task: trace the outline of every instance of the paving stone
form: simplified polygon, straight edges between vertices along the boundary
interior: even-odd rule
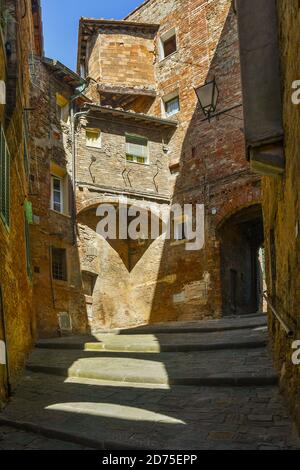
[[[112,443],[119,448],[170,449],[212,450],[243,449],[300,449],[300,442],[293,423],[289,418],[277,385],[259,385],[251,384],[210,386],[193,384],[177,385],[171,382],[177,377],[193,377],[206,376],[220,378],[226,374],[236,378],[242,374],[249,377],[267,377],[275,373],[266,347],[235,349],[233,340],[232,349],[221,350],[141,353],[129,351],[114,353],[96,351],[44,348],[36,350],[29,361],[29,365],[37,365],[42,369],[38,372],[27,371],[20,383],[16,393],[10,404],[0,416],[4,425],[0,446],[37,449],[82,448],[99,448],[104,445],[107,449]],[[212,332],[211,340],[216,343],[216,335],[226,335],[226,341],[237,339],[238,331]],[[69,443],[45,439],[41,434],[51,432],[55,436],[67,436]],[[12,424],[21,426],[28,431],[16,437],[9,431]],[[61,369],[61,375],[42,373],[44,364]],[[82,338],[66,338],[66,342],[82,344]],[[122,380],[109,380],[114,369]],[[203,333],[203,342],[198,333],[197,341],[204,344],[208,337],[208,333]],[[226,328],[234,327],[234,320],[225,319]],[[76,377],[77,368],[81,368],[87,377]],[[29,426],[38,433],[27,437]],[[249,319],[238,320],[238,325],[249,324]],[[214,322],[214,329],[224,327],[224,320],[219,326]],[[164,342],[171,344],[175,333],[169,333],[173,336]],[[139,339],[132,334],[134,348]],[[145,382],[145,378],[152,379],[153,383]],[[246,328],[242,328],[241,334],[245,333]],[[205,322],[207,328],[212,322]]]

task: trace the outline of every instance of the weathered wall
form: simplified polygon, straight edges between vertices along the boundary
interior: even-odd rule
[[[75,92],[61,80],[57,79],[52,72],[37,56],[33,64],[34,77],[31,96],[31,105],[34,110],[31,114],[30,125],[32,140],[31,156],[32,160],[31,170],[32,192],[31,197],[35,222],[31,227],[34,294],[34,310],[36,314],[38,331],[40,336],[57,335],[59,330],[58,313],[65,312],[71,314],[74,333],[86,331],[86,308],[81,289],[81,274],[77,246],[73,244],[73,222],[71,216],[72,189],[71,184],[72,171],[71,164],[72,160],[71,147],[70,121],[65,123],[59,119],[56,110],[56,92],[68,98]],[[51,162],[55,163],[61,170],[65,171],[69,184],[68,192],[69,210],[65,215],[52,211],[50,207],[51,193]],[[58,248],[65,248],[67,252],[67,267],[68,277],[67,281],[60,281],[52,279],[51,266],[51,246]]]
[[[105,29],[100,34],[90,39],[89,47],[91,52],[88,62],[88,74],[99,83],[104,83],[108,85],[130,86],[144,88],[153,88],[155,84],[153,67],[154,57],[154,52],[153,33],[150,34],[145,32],[139,33],[131,33],[130,30],[117,32]]]
[[[81,127],[77,139],[78,151],[77,180],[79,184],[94,184],[98,186],[115,188],[119,190],[126,189],[144,192],[156,196],[160,195],[166,197],[170,195],[167,182],[169,175],[169,161],[168,156],[164,149],[164,142],[167,143],[169,139],[169,131],[153,129],[150,124],[142,126],[137,123],[131,123],[127,124],[123,121],[110,117],[105,119],[100,116],[95,119],[89,117],[87,122]],[[126,162],[126,133],[141,136],[148,139],[149,153],[149,161],[147,165]],[[86,145],[85,127],[99,129],[101,133],[101,148],[93,148]],[[93,157],[95,161],[91,164]]]
[[[18,29],[14,20],[8,22],[7,27],[3,32],[5,39],[11,42],[12,54],[6,58],[2,38],[0,48],[0,67],[1,79],[6,80],[7,92],[7,106],[1,106],[1,123],[5,131],[10,153],[10,183],[11,187],[10,198],[10,223],[7,229],[0,219],[0,284],[3,294],[3,312],[0,312],[0,339],[5,340],[8,353],[8,369],[10,386],[14,388],[19,375],[23,368],[27,355],[35,340],[35,321],[32,306],[32,283],[30,274],[27,270],[24,205],[29,191],[28,177],[25,170],[24,147],[24,125],[25,113],[24,108],[28,107],[29,101],[29,69],[28,58],[30,53],[34,51],[34,46],[32,29],[31,2],[27,2],[27,15],[21,18],[21,11],[15,8],[17,2],[9,1],[5,4],[13,16],[18,22]],[[7,371],[4,365],[0,365],[0,406],[7,397]],[[7,80],[7,71],[13,78]]]
[[[263,200],[265,227],[266,249],[268,269],[268,290],[278,311],[286,318],[296,332],[296,339],[300,340],[300,319],[299,314],[300,292],[300,257],[300,237],[299,233],[300,213],[300,188],[299,184],[300,170],[299,154],[300,138],[300,106],[293,105],[291,99],[293,81],[299,80],[300,74],[299,48],[300,34],[300,19],[299,2],[295,0],[278,0],[279,33],[282,74],[282,80],[284,103],[284,116],[286,171],[283,179],[264,178],[263,189]],[[282,374],[282,384],[299,424],[300,424],[300,402],[299,395],[300,379],[299,366],[293,365],[291,359],[292,353],[291,344],[275,319],[270,314],[270,330],[274,340],[274,351],[277,365]],[[275,240],[272,247],[273,232]]]
[[[151,0],[127,18],[128,20],[153,22],[161,25],[156,41],[156,50],[155,73],[158,91],[158,96],[153,107],[157,115],[161,115],[161,99],[175,90],[179,91],[181,111],[175,118],[179,121],[178,129],[171,140],[169,153],[170,165],[179,164],[179,175],[170,177],[169,182],[174,201],[182,203],[204,203],[206,208],[206,247],[200,252],[186,252],[184,245],[173,246],[166,243],[160,265],[160,276],[176,275],[176,282],[167,287],[158,286],[153,305],[152,321],[159,321],[165,319],[197,319],[207,316],[219,317],[222,310],[220,267],[220,240],[217,235],[217,229],[222,220],[242,208],[260,202],[260,179],[252,175],[245,159],[242,115],[240,107],[210,123],[203,121],[203,115],[193,89],[215,76],[220,92],[218,110],[226,109],[242,103],[240,77],[240,71],[236,19],[231,8],[231,2],[226,0],[214,1],[192,0],[188,1],[155,1]],[[160,62],[158,53],[159,36],[175,26],[177,31],[178,51],[170,57]]]
[[[124,246],[113,247],[108,243],[100,242],[93,231],[81,219],[81,258],[87,271],[97,272],[98,278],[94,293],[93,306],[94,318],[98,316],[98,325],[126,326],[126,324],[175,320],[192,320],[208,317],[219,317],[222,311],[221,266],[220,248],[222,241],[217,232],[219,225],[228,217],[242,208],[260,203],[260,179],[250,173],[245,157],[241,106],[211,122],[203,121],[203,114],[197,100],[194,88],[215,76],[220,90],[218,111],[242,104],[238,43],[236,19],[229,0],[175,0],[160,1],[150,0],[125,19],[161,25],[152,45],[147,46],[152,55],[145,65],[149,82],[153,79],[149,66],[152,61],[157,95],[152,104],[143,108],[141,99],[136,110],[162,118],[162,99],[177,90],[180,98],[180,112],[171,118],[178,122],[178,127],[165,143],[165,151],[162,145],[162,132],[155,135],[149,128],[136,132],[149,138],[151,161],[149,167],[125,162],[125,132],[130,132],[124,120],[99,120],[87,125],[100,128],[103,133],[102,149],[96,151],[85,147],[84,126],[79,137],[79,161],[78,178],[80,186],[77,198],[79,211],[93,209],[105,188],[119,194],[144,192],[145,199],[155,196],[171,195],[172,203],[205,204],[205,248],[200,251],[187,251],[185,244],[159,240],[157,248],[154,243],[146,250],[133,270],[128,273],[120,256],[116,258],[116,251],[122,252]],[[129,34],[120,41],[121,27],[119,32],[114,30],[107,35],[102,31],[89,46],[89,75],[99,79],[102,85],[120,85],[124,87],[145,86],[145,76],[136,67],[135,59],[138,53],[132,49],[132,40],[138,48],[141,40]],[[176,27],[178,51],[163,60],[159,59],[160,36]],[[101,261],[95,266],[96,254],[89,262],[86,255],[90,244],[95,247],[94,251],[101,259],[101,252],[109,262],[102,266]],[[153,181],[156,159],[163,163],[157,175],[158,191]],[[118,65],[126,62],[129,67],[126,71]],[[98,75],[105,61],[105,73]],[[89,91],[96,89],[96,84],[92,83]],[[114,283],[117,272],[119,281]],[[98,100],[94,92],[93,99]]]

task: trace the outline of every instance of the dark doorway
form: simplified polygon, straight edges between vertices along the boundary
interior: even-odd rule
[[[245,208],[234,214],[222,224],[218,231],[221,244],[221,269],[222,289],[223,315],[236,315],[256,313],[260,310],[262,305],[263,281],[263,272],[264,268],[261,261],[264,241],[262,210],[260,205],[256,205]]]

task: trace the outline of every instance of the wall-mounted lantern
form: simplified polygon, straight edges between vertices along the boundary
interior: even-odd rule
[[[214,79],[206,83],[202,86],[195,89],[196,94],[198,98],[200,105],[205,116],[210,120],[211,116],[216,110],[218,100],[219,92],[215,78]]]
[[[204,121],[208,120],[210,122],[212,118],[217,117],[237,108],[242,107],[242,104],[235,105],[222,111],[216,112],[218,102],[219,94],[219,89],[216,82],[215,78],[212,80],[207,82],[203,85],[195,89],[196,94],[202,110],[205,117]],[[231,118],[243,121],[241,118],[233,115],[227,115],[231,117]]]

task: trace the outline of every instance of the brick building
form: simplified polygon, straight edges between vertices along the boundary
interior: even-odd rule
[[[37,82],[41,84],[33,93],[33,107],[39,109],[32,116],[32,127],[35,134],[33,154],[36,168],[31,171],[35,187],[33,199],[35,222],[32,228],[35,299],[39,329],[42,335],[52,335],[62,327],[77,332],[102,328],[123,327],[151,322],[216,318],[229,313],[253,313],[261,307],[261,278],[257,253],[263,242],[260,201],[260,178],[251,174],[249,165],[245,160],[238,41],[236,17],[230,1],[165,1],[149,0],[122,21],[81,19],[79,33],[78,72],[86,82],[60,64],[45,60],[35,62]],[[118,239],[105,241],[96,234],[98,205],[110,203],[120,210],[125,199],[137,209],[157,215],[162,206],[175,204],[203,204],[205,208],[205,247],[197,251],[186,251],[186,240],[128,240]],[[220,93],[217,111],[232,110],[209,121],[205,118],[194,91],[215,76]],[[77,224],[75,236],[72,199],[76,199]],[[72,97],[80,94],[80,102]]]
[[[84,270],[95,282],[93,289],[93,317],[97,326],[115,327],[148,322],[200,319],[206,317],[219,317],[223,313],[256,312],[260,306],[260,283],[257,259],[258,249],[263,242],[260,202],[260,179],[250,173],[245,157],[241,104],[239,56],[236,17],[229,1],[194,1],[184,2],[176,1],[147,1],[123,21],[80,19],[78,71],[91,80],[86,94],[93,103],[85,106],[90,110],[80,129],[78,143],[78,196],[79,228],[83,233],[79,249],[83,250]],[[125,247],[102,242],[95,238],[96,219],[92,222],[90,213],[99,203],[113,201],[117,206],[125,195],[135,205],[154,203],[205,204],[206,243],[203,250],[188,252],[184,242],[157,240],[149,246]],[[220,92],[218,111],[234,108],[231,114],[208,122],[202,112],[194,90],[215,76]],[[148,146],[149,161],[125,156],[132,135],[144,139]],[[94,134],[94,148],[86,141]],[[129,267],[123,257],[133,257]],[[102,264],[97,261],[104,251],[105,256]],[[90,239],[94,247],[89,258]]]
[[[189,1],[188,11],[177,1],[159,2],[151,1],[144,4],[123,21],[80,19],[78,71],[89,84],[76,108],[87,114],[76,119],[76,157],[73,162],[71,120],[67,115],[71,98],[81,81],[59,64],[39,63],[37,81],[44,84],[33,96],[39,107],[39,125],[35,127],[36,165],[34,206],[33,247],[34,280],[39,328],[43,334],[51,334],[59,329],[59,319],[64,318],[72,331],[85,331],[88,322],[93,331],[103,327],[118,327],[150,322],[218,317],[224,313],[253,312],[260,308],[257,252],[262,240],[260,201],[260,179],[251,174],[245,161],[242,125],[239,58],[236,20],[230,1],[214,2]],[[199,251],[186,251],[185,242],[165,241],[161,237],[152,242],[115,240],[103,241],[95,232],[97,224],[96,209],[100,204],[112,203],[119,208],[125,196],[133,206],[155,213],[162,205],[196,203],[205,205],[205,248]],[[208,123],[202,112],[194,90],[212,77],[216,78],[220,92],[219,109],[235,108],[231,117],[225,115]],[[75,244],[71,201],[75,187],[77,206],[77,241]],[[137,149],[138,155],[128,155],[130,145]],[[54,207],[54,196],[62,199],[60,207]],[[56,263],[60,272],[52,274]],[[242,250],[244,254],[242,264],[239,256]]]
[[[1,349],[0,380],[0,406],[8,396],[23,368],[27,355],[35,341],[35,319],[32,307],[32,275],[30,259],[29,234],[30,210],[29,196],[30,192],[29,171],[29,135],[28,131],[29,103],[29,63],[33,54],[42,54],[43,50],[41,27],[40,2],[27,0],[21,3],[11,0],[1,1],[0,58],[1,102],[0,106],[1,126],[0,133],[1,145],[0,168],[0,330]]]

